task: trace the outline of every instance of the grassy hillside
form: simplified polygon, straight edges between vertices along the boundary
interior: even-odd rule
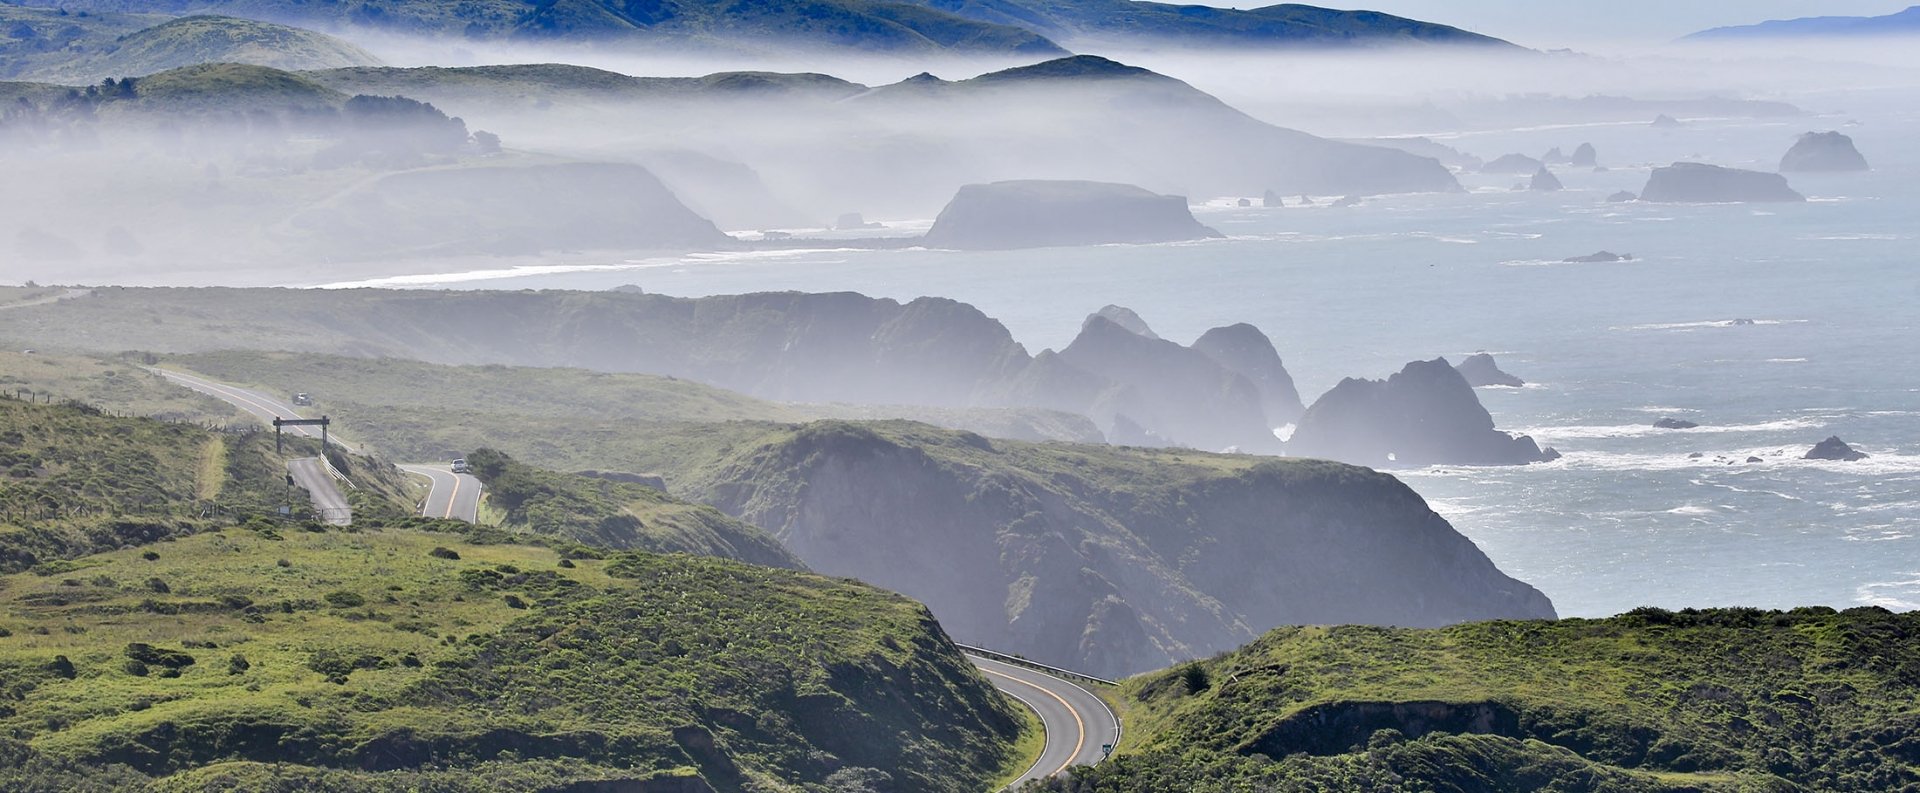
[[[28,353],[0,350],[0,390],[50,395],[59,400],[74,400],[108,408],[118,413],[194,423],[241,426],[253,420],[225,402],[177,386],[141,368],[135,359]]]
[[[712,559],[638,554],[568,560],[544,548],[470,542],[458,535],[406,531],[274,534],[232,529],[78,560],[65,574],[0,577],[0,728],[0,788],[12,791],[108,789],[437,790],[838,791],[857,778],[890,779],[886,789],[974,793],[997,774],[1020,723],[917,603],[851,583]]]
[[[186,66],[215,63],[238,63],[286,69],[319,69],[377,65],[380,61],[354,45],[319,32],[254,20],[215,16],[196,16],[173,19],[149,14],[64,14],[57,10],[0,6],[0,77],[89,84],[111,77],[142,76]]]
[[[38,404],[0,396],[0,571],[16,571],[113,548],[150,543],[268,516],[286,505],[299,517],[306,510],[306,494],[285,484],[285,458],[319,454],[316,441],[291,441],[286,455],[277,455],[269,432],[213,432],[197,424],[110,416],[85,403]],[[412,512],[415,486],[389,464],[336,451],[330,457],[359,486],[347,493],[358,519],[373,522],[399,520]]]
[[[1644,608],[1612,619],[1481,623],[1436,630],[1286,627],[1222,657],[1128,681],[1130,754],[1113,764],[1040,789],[1064,791],[1147,791],[1168,789],[1169,780],[1192,792],[1262,790],[1637,791],[1920,790],[1920,616],[1867,607],[1836,613],[1832,609],[1668,611]]]
[[[596,548],[631,549],[713,556],[778,567],[800,569],[804,566],[769,535],[707,506],[687,503],[647,485],[544,471],[519,462],[497,451],[482,448],[466,456],[475,474],[486,485],[487,505],[503,513],[503,526]]]

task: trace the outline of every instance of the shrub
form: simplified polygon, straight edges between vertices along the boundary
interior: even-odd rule
[[[509,608],[520,609],[524,609],[528,608],[528,604],[521,598],[516,595],[510,594],[504,595],[504,601]]]
[[[252,667],[250,663],[242,654],[236,653],[229,659],[228,670],[228,675],[238,675],[244,673]]]
[[[142,553],[141,558],[148,561],[153,561],[159,559],[159,555],[157,552],[149,550]]]
[[[458,552],[444,547],[435,547],[429,553],[430,556],[437,558],[451,560],[457,560],[461,558]]]
[[[145,583],[146,587],[151,591],[156,593],[165,594],[170,593],[171,589],[167,582],[158,577],[151,577]]]
[[[338,608],[355,608],[365,605],[365,598],[358,594],[346,591],[336,591],[325,594],[324,600],[331,605]]]

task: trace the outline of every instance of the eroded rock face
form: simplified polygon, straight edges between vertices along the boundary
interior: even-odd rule
[[[1853,172],[1870,170],[1870,166],[1857,149],[1850,137],[1837,131],[1822,132],[1809,132],[1802,135],[1783,158],[1779,168],[1780,172]]]
[[[1837,436],[1832,436],[1816,445],[1805,454],[1803,459],[1853,462],[1866,459],[1871,455],[1855,450]]]
[[[1249,452],[1278,452],[1280,443],[1271,434],[1272,423],[1265,417],[1261,393],[1249,379],[1200,352],[1169,341],[1139,335],[1102,316],[1090,316],[1078,337],[1058,354],[1061,360],[1108,383],[1087,412],[1104,426],[1110,426],[1115,416],[1124,415],[1173,443],[1215,452],[1234,446]]]
[[[1483,408],[1468,381],[1443,358],[1413,362],[1386,380],[1345,379],[1308,408],[1287,446],[1288,455],[1325,458],[1374,467],[1411,467],[1440,464],[1461,465],[1518,465],[1557,459],[1558,453],[1540,449],[1530,437],[1510,435],[1495,429],[1491,415]]]
[[[1061,246],[1187,241],[1223,236],[1194,219],[1184,197],[1157,194],[1131,185],[1101,182],[1030,180],[964,186],[938,217],[924,240],[930,246],[968,250],[997,250]]]
[[[1305,409],[1295,385],[1270,339],[1254,325],[1240,323],[1234,325],[1210,329],[1191,346],[1221,365],[1246,377],[1259,390],[1268,423],[1276,427],[1296,421]]]
[[[1778,174],[1729,168],[1698,163],[1681,162],[1654,170],[1640,197],[1644,201],[1678,203],[1794,202],[1805,201],[1805,197],[1791,188],[1785,178]]]
[[[1455,367],[1471,386],[1476,387],[1502,386],[1507,387],[1520,387],[1525,385],[1525,381],[1518,377],[1502,371],[1497,365],[1492,355],[1487,353],[1478,353],[1468,357]]]

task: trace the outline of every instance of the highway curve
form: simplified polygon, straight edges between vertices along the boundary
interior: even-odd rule
[[[408,473],[427,478],[431,483],[431,488],[422,508],[422,516],[430,518],[449,518],[474,523],[478,521],[478,510],[482,488],[480,480],[468,474],[455,474],[445,465],[422,465],[406,464],[397,467]]]
[[[1028,781],[1047,778],[1061,773],[1073,766],[1096,764],[1105,758],[1107,749],[1118,742],[1120,735],[1119,722],[1105,702],[1081,686],[1047,673],[969,653],[968,657],[998,689],[1028,706],[1039,716],[1045,731],[1045,745],[1038,760],[1008,787],[1016,787]]]

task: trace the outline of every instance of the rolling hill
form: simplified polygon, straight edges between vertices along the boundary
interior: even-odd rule
[[[1750,25],[1714,28],[1689,35],[1683,41],[1726,41],[1760,39],[1839,37],[1910,36],[1920,33],[1920,5],[1896,13],[1877,17],[1827,16],[1768,21]]]
[[[1281,4],[1245,9],[1122,0],[914,0],[918,3],[971,19],[1026,28],[1071,46],[1102,44],[1149,43],[1162,46],[1227,47],[1270,49],[1383,47],[1405,45],[1447,45],[1518,49],[1503,41],[1456,28],[1370,11],[1346,11],[1299,4]]]
[[[187,66],[216,63],[236,63],[290,70],[305,70],[377,65],[379,60],[357,46],[319,32],[249,19],[206,15],[172,18],[149,14],[63,14],[56,11],[7,5],[0,7],[0,78],[92,84],[109,77],[143,76]]]

